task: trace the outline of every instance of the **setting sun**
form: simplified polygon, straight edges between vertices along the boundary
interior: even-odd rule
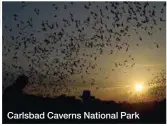
[[[141,92],[143,89],[143,84],[139,83],[138,82],[135,86],[135,88],[137,92]]]

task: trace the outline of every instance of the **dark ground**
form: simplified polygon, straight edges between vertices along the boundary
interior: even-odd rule
[[[75,97],[71,97],[65,96],[62,95],[54,99],[36,97],[32,96],[24,96],[21,98],[13,98],[13,102],[12,100],[9,106],[3,104],[3,123],[153,123],[166,123],[166,99],[160,102],[135,103],[132,104],[128,103],[116,103],[113,101],[103,101],[97,100],[95,99],[82,101],[82,100],[75,99]],[[54,120],[50,120],[46,118],[45,120],[11,120],[7,119],[7,112],[10,112],[8,111],[17,112],[15,113],[27,112],[38,113],[43,112],[48,113],[46,112],[63,113],[71,113],[96,112],[107,113],[124,112],[128,112],[130,113],[137,112],[141,115],[139,120],[132,119],[134,120],[125,120],[119,119],[115,120],[109,119],[111,120]]]
[[[148,123],[153,124],[158,123],[162,124],[166,123],[166,99],[165,99],[161,101],[147,102],[137,103],[128,103],[124,102],[120,103],[117,103],[113,101],[102,101],[92,96],[91,97],[91,92],[85,90],[82,95],[81,98],[82,100],[77,99],[73,97],[62,95],[53,99],[54,98],[45,98],[29,95],[24,94],[23,95],[22,90],[25,86],[27,84],[28,78],[21,76],[16,81],[13,85],[7,88],[3,94],[3,104],[2,108],[3,112],[3,123],[7,124],[10,123],[42,123],[40,124],[47,123],[96,123],[120,123],[144,123],[144,124]],[[94,113],[96,112],[107,113],[124,112],[131,113],[136,112],[140,114],[140,119],[107,119],[109,120],[103,119],[99,120],[95,119],[91,120],[78,119],[74,120],[75,119],[68,120],[58,119],[60,120],[52,119],[47,119],[47,118],[39,120],[27,119],[29,120],[9,119],[7,117],[7,113],[9,112],[13,112],[18,113],[25,112],[40,113],[45,112],[45,113],[49,112],[60,113],[77,113],[90,112]]]

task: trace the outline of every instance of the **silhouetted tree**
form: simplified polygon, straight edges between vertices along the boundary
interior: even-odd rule
[[[16,104],[19,102],[21,102],[21,98],[23,95],[22,91],[25,86],[27,85],[28,81],[28,77],[24,75],[20,75],[22,76],[19,76],[16,80],[11,86],[7,87],[3,94],[3,101],[4,107],[6,107],[13,108],[17,106]]]

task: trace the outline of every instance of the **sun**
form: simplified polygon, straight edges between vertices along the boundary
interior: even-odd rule
[[[142,92],[143,90],[143,84],[141,83],[137,83],[135,86],[135,90],[138,92]]]

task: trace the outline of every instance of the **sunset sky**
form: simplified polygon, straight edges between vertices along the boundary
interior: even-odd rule
[[[143,8],[146,3],[142,2],[138,4],[132,3],[125,3],[119,2],[119,4],[111,2],[112,3],[96,2],[90,4],[87,2],[79,2],[71,4],[70,2],[63,3],[61,2],[37,2],[29,2],[25,3],[15,2],[3,2],[3,38],[3,79],[4,77],[3,86],[5,87],[13,83],[19,74],[25,73],[28,77],[32,73],[33,78],[29,78],[30,82],[25,90],[31,94],[44,95],[48,94],[52,97],[56,95],[65,94],[69,95],[80,96],[83,90],[87,89],[91,90],[92,95],[98,98],[105,100],[125,101],[129,100],[130,95],[130,91],[137,93],[133,90],[136,83],[142,83],[145,90],[149,90],[148,83],[154,76],[162,70],[166,70],[166,21],[160,21],[166,19],[166,6],[164,6],[164,2],[149,2],[149,3],[145,10],[145,17],[143,14]],[[54,43],[45,44],[44,39],[48,38],[49,34],[53,36],[54,32],[58,33],[64,28],[64,35],[61,39]],[[72,49],[72,55],[66,47],[71,41],[70,35],[77,38],[81,35],[84,39],[82,42],[78,39],[73,41],[77,49]],[[61,72],[69,76],[63,82],[56,82],[58,76],[54,75],[53,72]],[[49,25],[54,24],[54,28],[43,31],[41,26],[42,22],[48,22]],[[41,47],[50,50],[49,55],[39,51],[38,53],[34,54],[35,47]],[[84,28],[81,33],[78,32],[74,22],[71,21],[71,13],[74,19],[80,21],[79,27],[80,29]],[[102,48],[96,46],[90,48],[85,46],[86,42],[92,42],[98,44],[104,44]],[[67,68],[63,67],[59,64],[54,62],[56,58],[62,63],[68,63]],[[89,39],[97,34],[103,35],[104,39]],[[35,42],[27,41],[27,38],[32,38],[31,33],[34,34]],[[115,17],[111,10],[118,14],[119,21],[115,21]],[[93,27],[100,28],[101,26],[104,31],[103,33],[98,32],[101,30],[94,30]],[[76,61],[81,60],[77,67],[70,62]],[[79,71],[72,75],[68,72],[72,69]],[[31,18],[33,26],[27,26]],[[60,51],[65,50],[66,54],[71,54],[69,57]],[[14,67],[13,65],[20,66],[23,70]],[[14,14],[19,15],[15,21],[14,19]],[[109,33],[107,29],[112,29],[113,33]],[[39,10],[39,14],[34,11],[35,8]],[[121,32],[121,30],[125,30],[128,26],[128,31]],[[89,23],[83,22],[89,18]],[[15,54],[18,59],[12,59]],[[127,23],[127,18],[135,18],[128,21]],[[111,37],[107,43],[107,39],[111,34]],[[56,22],[60,26],[56,28]],[[86,4],[89,9],[84,8]],[[142,24],[138,28],[137,24]],[[18,33],[20,32],[24,33],[21,35]],[[13,35],[15,40],[11,39]],[[145,18],[147,16],[148,23]],[[103,23],[99,23],[101,19]],[[103,14],[101,15],[100,8]],[[155,12],[155,15],[150,16]],[[27,47],[24,47],[25,42]],[[27,56],[31,57],[28,60]],[[69,22],[70,26],[63,26],[68,25]],[[96,26],[94,25],[97,20]],[[24,36],[26,39],[22,39]],[[99,52],[102,49],[102,53]],[[33,59],[35,63],[32,62]],[[36,73],[32,71],[37,71]]]

